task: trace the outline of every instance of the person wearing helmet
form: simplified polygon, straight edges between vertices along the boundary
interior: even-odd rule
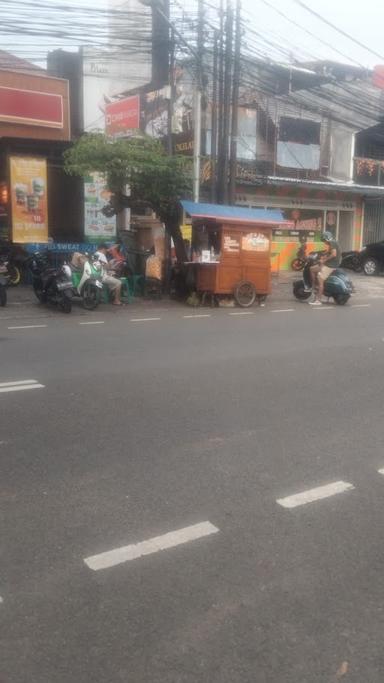
[[[309,302],[312,305],[321,305],[325,281],[335,269],[339,267],[341,258],[341,252],[340,247],[331,232],[325,231],[321,236],[321,241],[327,246],[327,252],[320,259],[320,264],[311,267],[311,274],[314,296],[313,300]],[[317,287],[317,296],[316,293],[316,285]]]

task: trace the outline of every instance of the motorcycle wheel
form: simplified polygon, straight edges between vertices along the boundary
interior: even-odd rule
[[[93,310],[97,307],[100,302],[100,293],[99,289],[93,283],[85,282],[82,292],[82,301],[84,309],[89,310]]]
[[[296,258],[291,262],[291,269],[296,272],[302,271],[304,267],[305,263],[304,259]]]
[[[72,300],[67,297],[63,297],[59,304],[59,307],[62,312],[67,314],[71,313],[72,307]]]
[[[309,299],[312,293],[312,291],[306,291],[304,287],[304,283],[301,281],[297,282],[295,282],[293,288],[293,293],[296,298],[301,301],[304,301]]]
[[[46,303],[47,299],[45,292],[37,287],[34,286],[34,291],[35,295],[40,303]]]
[[[7,302],[7,292],[5,286],[0,286],[0,307],[5,307]]]
[[[21,272],[19,268],[17,266],[13,265],[9,265],[8,268],[8,275],[9,279],[8,281],[10,286],[16,286],[20,284],[21,280]]]
[[[340,294],[335,296],[334,299],[337,305],[345,305],[348,301],[351,295],[343,293],[345,294]]]

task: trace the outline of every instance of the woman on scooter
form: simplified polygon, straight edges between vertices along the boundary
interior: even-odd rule
[[[312,305],[321,305],[325,281],[335,269],[339,267],[341,259],[341,250],[339,244],[334,238],[331,232],[327,231],[321,235],[321,241],[324,242],[327,248],[327,253],[320,258],[320,263],[311,267],[311,276],[314,295],[313,300],[309,302]]]

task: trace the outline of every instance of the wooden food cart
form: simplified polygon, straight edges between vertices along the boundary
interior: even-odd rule
[[[285,220],[282,213],[277,210],[249,209],[241,207],[204,204],[183,201],[182,205],[185,212],[192,220],[191,264],[194,268],[196,289],[203,297],[208,294],[218,298],[222,296],[233,296],[237,304],[244,307],[252,306],[256,299],[264,300],[271,290],[271,253],[272,229],[292,227],[293,223]]]

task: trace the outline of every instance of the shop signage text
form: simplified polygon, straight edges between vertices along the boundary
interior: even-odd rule
[[[127,133],[140,128],[140,96],[133,96],[106,105],[105,118],[105,122],[106,134],[112,136],[121,136]]]

